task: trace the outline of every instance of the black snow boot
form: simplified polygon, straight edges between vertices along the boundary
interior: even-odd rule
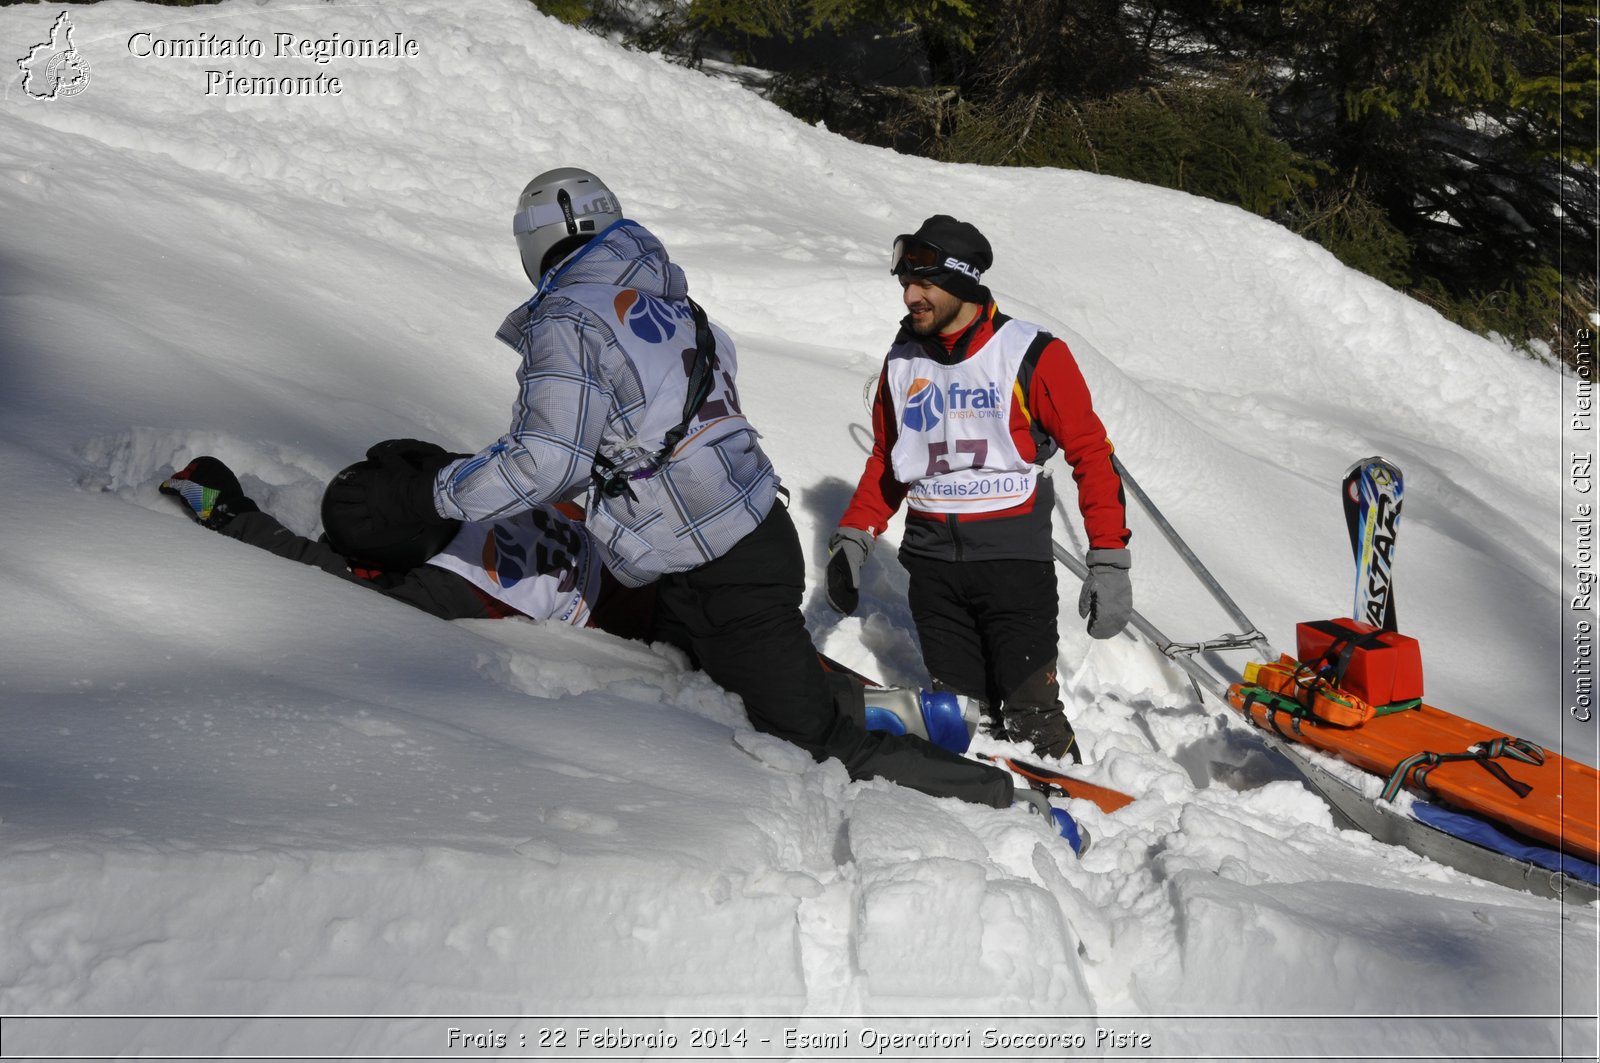
[[[1006,739],[1021,744],[1030,744],[1034,753],[1038,757],[1069,758],[1075,764],[1082,764],[1082,759],[1073,728],[1060,707],[1041,707],[1030,705],[1013,705],[1004,708],[1002,714]]]

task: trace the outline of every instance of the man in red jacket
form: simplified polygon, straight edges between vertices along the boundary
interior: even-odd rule
[[[938,214],[895,241],[891,271],[900,280],[907,313],[886,358],[873,410],[874,446],[853,497],[829,543],[828,596],[835,609],[850,614],[858,604],[861,569],[873,544],[903,501],[909,508],[899,556],[910,576],[909,601],[933,685],[974,699],[1006,739],[1031,744],[1038,756],[1082,758],[1058,694],[1058,599],[1051,544],[1052,481],[1042,467],[1058,448],[1071,466],[1088,540],[1089,575],[1078,604],[1092,637],[1108,639],[1124,629],[1132,609],[1128,531],[1121,481],[1111,461],[1112,448],[1068,345],[1037,327],[999,313],[980,276],[994,261],[989,243],[973,225]]]

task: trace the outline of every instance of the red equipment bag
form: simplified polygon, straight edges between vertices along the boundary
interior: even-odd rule
[[[1373,706],[1383,706],[1420,699],[1423,695],[1423,677],[1420,647],[1415,639],[1348,618],[1336,618],[1332,620],[1303,622],[1297,625],[1297,656],[1302,663],[1313,668],[1335,686],[1351,693]]]

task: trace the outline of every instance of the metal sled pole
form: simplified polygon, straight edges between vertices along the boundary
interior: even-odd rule
[[[1278,654],[1168,521],[1114,453],[1111,458],[1112,465],[1136,500],[1202,584],[1218,603],[1243,630],[1241,637],[1249,642],[1267,661],[1275,660]]]
[[[1249,630],[1245,635],[1230,636],[1195,644],[1176,644],[1136,609],[1130,612],[1130,625],[1141,634],[1162,654],[1181,668],[1190,678],[1199,697],[1203,700],[1203,693],[1210,693],[1222,706],[1232,708],[1227,699],[1228,684],[1210,669],[1194,659],[1193,654],[1209,650],[1261,648],[1272,661],[1277,655],[1241,613],[1242,625]],[[1314,773],[1307,757],[1295,749],[1294,745],[1266,731],[1254,730],[1255,735],[1270,748],[1282,756],[1309,789],[1327,803],[1339,827],[1363,829],[1337,799],[1335,782],[1344,787],[1349,786],[1320,770]],[[1052,542],[1052,549],[1057,560],[1082,580],[1087,580],[1087,565],[1060,544]]]
[[[1235,639],[1224,639],[1213,642],[1182,646],[1169,639],[1150,621],[1135,609],[1130,614],[1130,624],[1155,646],[1157,650],[1180,667],[1198,684],[1220,701],[1226,703],[1227,685],[1206,667],[1194,660],[1191,654],[1206,649],[1241,648],[1244,644]],[[1059,543],[1052,543],[1053,552],[1057,560],[1082,580],[1087,580],[1087,565]]]

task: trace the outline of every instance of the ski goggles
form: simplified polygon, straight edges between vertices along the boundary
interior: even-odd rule
[[[891,273],[897,276],[908,273],[914,276],[927,276],[942,270],[946,256],[942,248],[910,236],[899,236],[893,243]]]
[[[891,274],[899,276],[908,274],[915,277],[924,278],[952,271],[959,272],[978,280],[981,274],[976,267],[949,254],[939,246],[909,235],[902,235],[893,242]]]

